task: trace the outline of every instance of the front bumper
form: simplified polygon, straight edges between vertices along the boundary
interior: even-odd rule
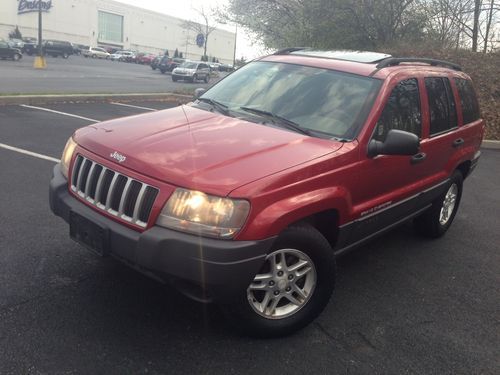
[[[274,241],[275,237],[257,241],[237,241],[210,239],[155,226],[141,233],[126,227],[100,214],[77,199],[69,193],[67,181],[61,172],[59,164],[54,167],[49,192],[50,206],[53,213],[69,223],[71,211],[97,224],[109,232],[109,254],[141,272],[160,281],[172,284],[177,290],[194,299],[206,302],[223,300],[245,293],[246,289],[262,265],[269,249]]]

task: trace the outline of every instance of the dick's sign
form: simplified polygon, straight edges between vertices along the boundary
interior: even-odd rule
[[[20,14],[32,12],[38,12],[40,5],[43,12],[47,12],[52,8],[53,4],[52,5],[52,0],[18,0],[18,14]]]

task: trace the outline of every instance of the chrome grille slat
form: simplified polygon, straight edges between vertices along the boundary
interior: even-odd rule
[[[159,193],[159,189],[108,168],[79,154],[75,159],[72,172],[71,181],[71,190],[75,192],[78,198],[99,209],[128,222],[143,228],[147,226],[152,209],[152,201],[154,202]],[[146,222],[140,219],[146,219]]]
[[[122,196],[120,202],[118,211],[118,215],[121,217],[123,216],[125,203],[126,199],[128,199],[129,192],[132,181],[132,179],[131,178],[127,178],[127,181],[123,190]]]
[[[86,183],[84,193],[85,198],[88,199],[89,193],[90,182],[92,181],[93,173],[96,163],[94,162],[93,161],[88,174]]]
[[[103,167],[98,179],[94,201],[98,204],[100,203],[101,192],[102,184],[103,179],[107,169],[106,167]]]
[[[147,186],[146,184],[142,185],[141,189],[138,195],[134,209],[133,216],[132,218],[134,222],[137,222],[138,220],[140,209],[141,208]]]
[[[107,196],[105,209],[108,210],[110,209],[111,204],[115,186],[119,174],[118,173],[114,173],[108,192]]]

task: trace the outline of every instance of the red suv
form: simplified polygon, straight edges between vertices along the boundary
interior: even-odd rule
[[[312,321],[326,306],[334,289],[335,257],[408,220],[413,220],[418,231],[428,237],[439,237],[449,229],[460,203],[463,181],[477,165],[484,128],[470,78],[452,63],[427,59],[405,59],[377,53],[311,50],[290,48],[249,63],[204,92],[198,90],[195,102],[167,110],[108,121],[80,129],[68,140],[60,163],[54,169],[50,189],[51,210],[69,223],[71,238],[102,256],[111,255],[151,277],[170,284],[195,300],[219,302],[249,335],[274,336],[291,333]]]

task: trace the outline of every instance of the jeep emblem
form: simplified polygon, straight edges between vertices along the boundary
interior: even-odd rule
[[[110,157],[116,160],[120,163],[124,162],[126,160],[126,156],[122,155],[115,151],[114,152],[110,154]]]

